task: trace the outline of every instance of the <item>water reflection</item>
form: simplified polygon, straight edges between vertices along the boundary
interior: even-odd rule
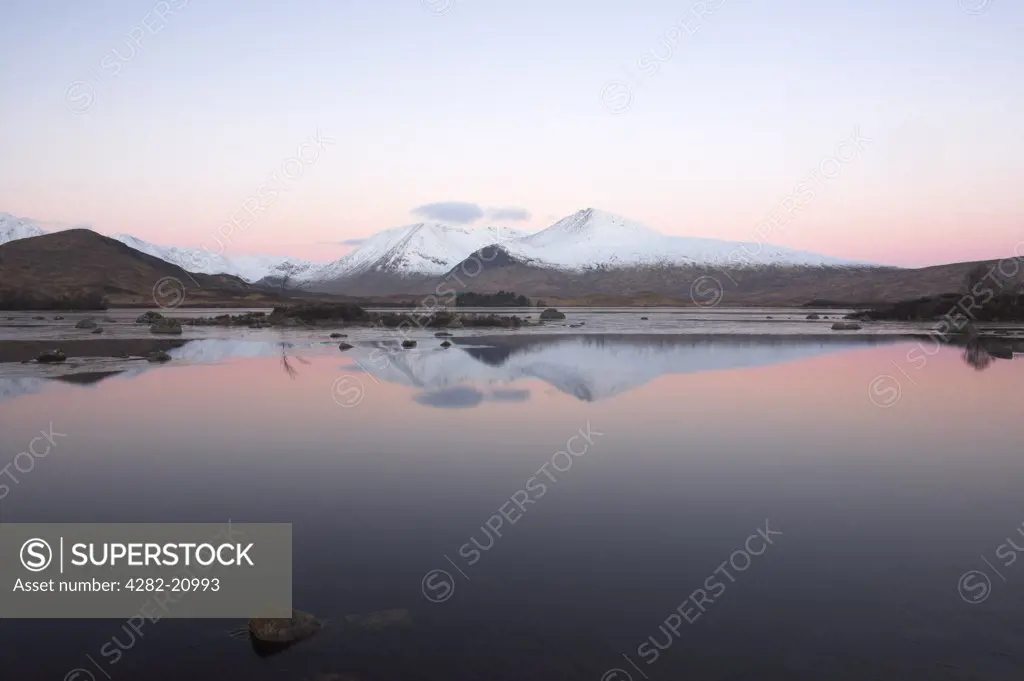
[[[399,384],[422,390],[413,400],[423,405],[444,408],[472,408],[487,402],[521,402],[530,398],[529,392],[507,387],[517,382],[539,379],[557,390],[587,403],[604,400],[636,388],[664,375],[759,367],[890,342],[881,338],[821,340],[795,338],[743,337],[708,338],[623,335],[567,337],[510,336],[481,339],[454,339],[454,348],[421,348],[411,352],[389,344],[360,345],[349,352],[352,370],[369,374],[375,380]]]
[[[340,353],[336,345],[283,347],[276,341],[238,348],[245,360],[226,362],[230,347],[198,344],[176,351],[215,362],[201,366],[183,356],[164,366],[145,365],[87,386],[45,379],[41,394],[0,406],[0,466],[12,464],[3,511],[4,522],[220,522],[229,517],[294,524],[294,603],[332,624],[280,656],[259,658],[224,631],[243,622],[168,619],[146,629],[115,667],[97,651],[126,625],[115,621],[4,621],[0,666],[11,679],[61,679],[92,656],[113,679],[275,681],[535,679],[597,681],[627,653],[654,679],[1016,679],[1024,651],[1016,623],[1024,581],[1009,569],[984,604],[966,604],[957,590],[959,575],[982,564],[1020,523],[1024,459],[1019,456],[1021,363],[992,362],[983,374],[965,370],[960,347],[942,347],[903,382],[903,398],[889,410],[869,400],[868,382],[905,359],[914,341],[885,347],[845,338],[811,342],[754,339],[518,338],[463,339],[445,351],[428,339],[372,365],[373,344]],[[650,667],[633,651],[678,609],[707,579],[766,518],[784,537],[748,570],[735,574],[722,598]],[[568,437],[589,424],[602,434],[592,454],[548,470],[547,490],[490,544],[481,530],[567,442]],[[69,438],[25,476],[13,467],[13,458],[49,422]],[[365,401],[346,410],[330,397],[339,370],[356,371],[364,361]],[[452,599],[440,604],[424,598],[422,578],[439,567],[459,581]],[[350,620],[349,614],[407,609],[415,623],[378,630]],[[471,567],[458,550],[474,537],[489,550]]]
[[[374,382],[387,382],[420,390],[413,398],[420,405],[448,409],[468,409],[488,403],[523,403],[531,398],[530,390],[514,387],[517,382],[539,379],[558,391],[588,403],[604,400],[639,387],[665,375],[761,367],[854,349],[906,341],[895,337],[852,337],[818,338],[766,336],[687,336],[607,334],[579,336],[537,336],[523,335],[450,339],[454,345],[447,349],[422,341],[419,348],[403,350],[397,342],[359,343],[344,354],[346,372],[367,374]],[[281,370],[295,380],[311,355],[332,355],[338,352],[334,344],[309,339],[293,341],[238,339],[197,339],[169,352],[174,361],[165,367],[136,360],[101,358],[50,366],[6,364],[0,383],[0,402],[41,391],[54,380],[87,388],[114,378],[130,379],[146,372],[188,364],[210,364],[245,358],[279,356]],[[987,369],[998,359],[1009,360],[1024,352],[1024,339],[966,336],[949,339],[949,344],[963,347],[962,361],[979,371]]]

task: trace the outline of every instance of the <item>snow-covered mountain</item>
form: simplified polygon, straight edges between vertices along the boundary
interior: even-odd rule
[[[737,242],[703,238],[664,235],[642,224],[605,211],[587,208],[565,218],[542,231],[509,244],[506,249],[511,255],[531,264],[566,270],[578,270],[601,267],[616,268],[656,265],[702,265],[758,266],[771,265],[836,266],[858,264],[822,255],[767,244]]]
[[[46,233],[35,221],[17,217],[8,213],[0,212],[0,245],[14,240],[40,236]]]
[[[298,280],[325,265],[301,259],[278,256],[250,255],[236,255],[230,256],[214,253],[204,248],[185,248],[160,246],[126,234],[116,234],[111,237],[134,249],[177,265],[190,272],[206,274],[228,274],[237,276],[248,282],[255,282],[268,277],[280,278],[286,275]]]
[[[605,211],[589,208],[577,212],[534,234],[498,227],[476,229],[452,226],[437,222],[425,222],[384,231],[367,240],[359,249],[320,269],[311,271],[297,279],[309,284],[342,280],[370,272],[402,276],[442,276],[483,248],[497,244],[518,261],[538,267],[567,271],[579,271],[598,268],[626,268],[651,265],[752,267],[774,265],[813,266],[839,266],[863,264],[808,252],[760,243],[746,243],[703,238],[664,235],[642,224]]]
[[[136,250],[179,266],[191,272],[207,274],[231,274],[250,282],[255,282],[268,277],[277,279],[288,276],[294,279],[311,276],[311,272],[323,268],[324,264],[302,259],[283,256],[249,255],[219,255],[202,248],[185,248],[158,245],[127,234],[116,234],[111,237]],[[20,239],[42,236],[47,233],[36,220],[19,217],[0,211],[0,244]]]
[[[526,233],[502,227],[493,226],[478,228],[448,225],[437,221],[427,221],[385,230],[365,240],[358,249],[316,271],[295,278],[301,281],[324,281],[353,276],[370,271],[384,272],[400,276],[421,275],[442,275],[476,251],[494,244],[507,244],[526,237]]]
[[[249,282],[287,277],[293,285],[328,290],[345,287],[344,282],[368,274],[394,278],[398,282],[409,277],[437,277],[447,274],[479,250],[498,244],[516,261],[537,267],[568,272],[601,269],[620,269],[655,265],[756,267],[771,265],[785,265],[818,267],[864,264],[773,245],[665,235],[639,223],[605,211],[587,207],[534,234],[497,226],[475,228],[427,221],[385,230],[365,240],[359,248],[339,259],[326,264],[282,256],[244,255],[219,255],[202,248],[186,248],[158,245],[123,233],[111,237],[135,249],[197,273],[235,275]],[[0,212],[0,243],[45,233],[36,223]]]

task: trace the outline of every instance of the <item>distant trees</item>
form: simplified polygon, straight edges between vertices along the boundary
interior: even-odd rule
[[[108,308],[108,301],[101,291],[95,290],[79,291],[53,296],[40,295],[24,289],[0,290],[0,310],[104,310]]]
[[[531,307],[530,299],[522,295],[518,295],[513,292],[500,291],[493,294],[482,294],[470,292],[458,293],[456,296],[456,307]]]

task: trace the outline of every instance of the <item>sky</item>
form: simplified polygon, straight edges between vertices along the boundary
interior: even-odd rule
[[[331,260],[380,230],[432,217],[472,225],[502,224],[532,232],[584,207],[597,207],[644,223],[664,233],[771,243],[841,257],[906,266],[1009,256],[1024,239],[1024,135],[1020,135],[1024,94],[1024,3],[1007,0],[772,0],[515,0],[216,0],[35,0],[0,5],[0,211],[67,225],[89,224],[104,234],[127,233],[162,245],[218,247],[217,230],[232,230],[227,253],[263,253]]]

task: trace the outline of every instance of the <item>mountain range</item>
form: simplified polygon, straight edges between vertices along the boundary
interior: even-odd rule
[[[481,264],[506,267],[516,265],[530,269],[564,274],[669,267],[839,267],[860,265],[854,262],[768,244],[732,242],[712,239],[664,235],[642,224],[592,207],[579,211],[534,234],[499,226],[475,228],[427,221],[385,230],[365,240],[356,250],[333,262],[321,263],[281,256],[217,254],[206,249],[157,245],[128,234],[115,234],[112,238],[136,250],[195,273],[235,275],[247,282],[281,283],[316,291],[334,292],[357,289],[362,293],[414,292],[432,280],[460,269],[480,271]],[[0,212],[0,243],[42,235],[46,233],[36,222]]]

